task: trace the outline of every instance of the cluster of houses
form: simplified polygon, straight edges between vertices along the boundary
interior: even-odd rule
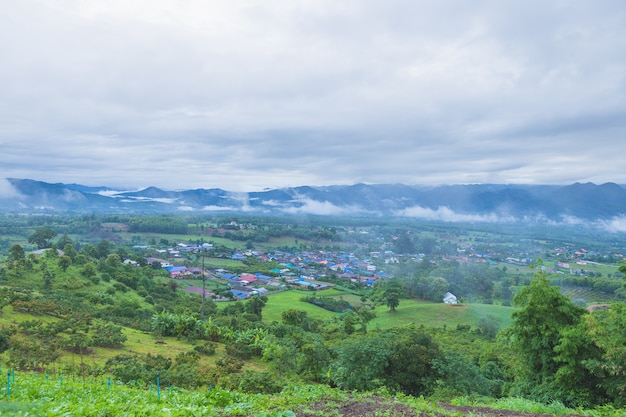
[[[377,280],[391,277],[391,275],[379,270],[370,259],[360,259],[353,254],[321,251],[294,253],[279,251],[268,253],[250,250],[233,252],[231,260],[244,260],[250,257],[266,262],[272,262],[279,267],[270,269],[271,276],[258,272],[250,272],[235,274],[223,269],[204,270],[198,267],[190,267],[179,264],[178,260],[184,258],[185,252],[194,253],[206,249],[212,249],[208,243],[200,246],[179,244],[175,248],[156,250],[157,256],[146,258],[146,262],[153,265],[157,263],[174,279],[178,279],[185,284],[185,278],[200,279],[214,279],[227,285],[232,297],[225,298],[222,290],[219,295],[213,291],[206,290],[205,295],[219,301],[232,298],[243,299],[256,295],[263,295],[290,287],[323,290],[334,286],[323,279],[331,276],[369,287]],[[182,288],[189,292],[202,294],[202,289],[192,286]],[[380,257],[379,253],[374,253],[372,257]]]

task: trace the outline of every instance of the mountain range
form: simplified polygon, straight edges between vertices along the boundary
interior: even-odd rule
[[[493,184],[422,186],[395,184],[363,184],[316,187],[304,186],[268,190],[256,192],[231,192],[220,188],[171,191],[150,187],[137,191],[118,190],[107,187],[93,187],[76,184],[50,183],[28,179],[9,178],[6,185],[0,187],[0,213],[176,213],[199,212],[240,212],[266,214],[294,214],[388,216],[428,218],[432,220],[503,221],[537,220],[560,221],[564,219],[594,220],[607,220],[626,217],[626,188],[614,183],[595,184],[591,183],[576,183],[569,185],[515,185]]]

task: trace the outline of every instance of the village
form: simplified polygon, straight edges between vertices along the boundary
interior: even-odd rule
[[[158,265],[168,273],[169,277],[180,282],[183,290],[188,292],[202,294],[203,289],[195,285],[189,285],[187,281],[209,280],[222,287],[221,291],[205,289],[205,296],[216,301],[229,301],[235,299],[239,300],[258,295],[264,295],[289,288],[297,288],[311,290],[324,290],[337,285],[328,281],[344,280],[348,283],[357,284],[363,287],[371,286],[378,279],[392,278],[391,274],[379,269],[376,264],[381,263],[379,258],[375,264],[371,259],[360,259],[353,254],[321,251],[309,251],[294,253],[277,250],[270,253],[254,250],[234,251],[230,257],[231,260],[240,261],[253,257],[258,263],[271,262],[275,268],[237,273],[221,268],[210,269],[199,266],[186,266],[182,260],[188,260],[190,253],[201,259],[203,254],[212,248],[211,244],[206,243],[202,245],[177,244],[175,248],[154,250],[160,255],[146,257],[146,263],[150,265]],[[386,254],[382,263],[397,262],[397,258],[391,252]],[[134,261],[126,260],[126,264]]]
[[[181,290],[201,295],[216,301],[242,300],[254,296],[262,296],[292,288],[320,291],[339,285],[363,288],[371,287],[376,281],[392,278],[395,266],[401,263],[420,262],[456,261],[465,264],[478,264],[527,267],[537,260],[526,253],[516,256],[506,256],[493,250],[483,252],[475,250],[469,246],[459,246],[454,253],[436,259],[422,254],[398,254],[383,245],[383,250],[370,252],[365,256],[358,256],[354,253],[319,250],[306,250],[299,252],[277,250],[269,251],[232,249],[232,253],[219,255],[252,266],[243,271],[233,271],[223,268],[204,267],[205,255],[215,249],[211,243],[195,244],[179,243],[172,247],[156,249],[144,246],[134,248],[154,253],[145,258],[147,264],[162,268]],[[588,256],[597,256],[596,253],[581,249],[557,247],[553,251],[556,258],[552,263],[541,266],[551,273],[581,276],[594,273],[583,268],[598,263],[584,259]],[[457,297],[448,291],[439,301],[449,304],[457,304]]]

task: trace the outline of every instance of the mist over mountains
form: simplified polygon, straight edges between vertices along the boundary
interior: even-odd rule
[[[237,212],[265,214],[288,214],[384,216],[411,217],[447,221],[535,221],[539,220],[557,222],[622,221],[626,216],[626,188],[614,183],[597,184],[589,183],[575,183],[567,186],[547,185],[502,185],[496,184],[425,186],[394,184],[367,185],[363,184],[316,187],[306,186],[275,189],[257,192],[231,192],[220,188],[171,191],[151,187],[138,191],[117,190],[107,187],[91,187],[78,184],[49,183],[27,179],[8,178],[0,187],[0,211],[4,213],[134,213]]]

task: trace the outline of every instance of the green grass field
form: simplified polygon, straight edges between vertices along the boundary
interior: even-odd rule
[[[263,321],[269,323],[276,321],[280,323],[282,312],[289,309],[294,309],[306,311],[309,317],[319,320],[325,320],[331,318],[337,314],[324,309],[309,303],[301,301],[302,297],[313,295],[308,291],[289,290],[268,296],[268,301],[263,310]]]
[[[402,299],[395,312],[390,312],[386,305],[375,306],[376,318],[369,323],[368,328],[373,329],[377,328],[384,329],[412,324],[441,328],[441,327],[454,328],[460,324],[475,327],[482,318],[488,318],[496,322],[499,328],[507,327],[511,322],[511,314],[515,308],[496,305],[474,304],[462,304],[454,306],[418,300]],[[263,311],[263,318],[265,322],[281,321],[282,311],[291,308],[306,311],[309,317],[320,320],[328,319],[338,314],[306,302],[301,301],[302,297],[311,295],[311,292],[291,290],[271,295]],[[317,293],[318,297],[328,296],[341,297],[353,305],[361,302],[358,296],[334,289]]]
[[[386,329],[411,324],[421,325],[438,328],[454,328],[459,324],[464,325],[477,326],[481,318],[493,318],[500,328],[508,326],[511,322],[511,314],[514,310],[513,308],[494,305],[472,304],[449,305],[424,301],[402,299],[395,312],[391,312],[387,306],[377,306],[375,310],[377,317],[369,323],[369,328],[377,328]]]

